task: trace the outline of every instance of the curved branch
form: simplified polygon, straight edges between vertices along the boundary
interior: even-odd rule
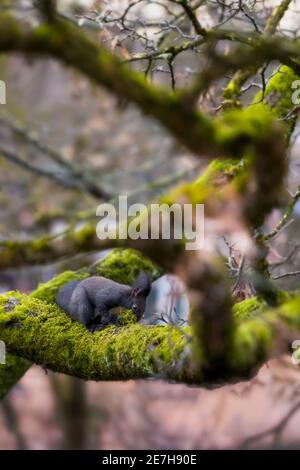
[[[200,113],[186,106],[178,96],[161,88],[149,85],[143,75],[126,68],[117,58],[112,55],[103,47],[94,42],[80,30],[66,21],[58,20],[54,23],[42,25],[32,29],[23,27],[18,21],[8,15],[0,15],[0,52],[21,52],[25,54],[35,54],[51,56],[75,68],[97,83],[104,86],[114,94],[138,105],[142,111],[153,116],[159,121],[190,150],[198,154],[210,154],[218,145],[215,139],[215,127],[212,120]]]
[[[0,241],[0,265],[1,269],[33,264],[43,264],[57,260],[64,256],[72,256],[78,253],[103,250],[111,248],[126,247],[138,248],[142,253],[157,261],[163,267],[172,267],[182,252],[183,246],[170,240],[126,240],[114,239],[98,240],[96,233],[96,222],[86,222],[82,227],[76,230],[72,225],[58,237],[45,236],[34,240],[10,240]],[[200,177],[194,182],[181,185],[161,197],[159,202],[171,205],[179,200],[183,200],[195,204],[201,204],[215,196],[221,197],[223,184],[241,176],[246,169],[244,164],[233,160],[214,160]]]
[[[58,19],[50,24],[43,24],[35,28],[25,28],[15,19],[6,15],[0,15],[0,52],[21,52],[25,54],[37,54],[51,56],[77,69],[94,81],[104,86],[116,95],[138,105],[142,111],[153,116],[190,150],[199,155],[216,156],[225,152],[234,157],[238,157],[242,147],[236,145],[243,139],[245,149],[249,144],[254,144],[259,136],[248,133],[249,127],[239,128],[235,126],[235,132],[227,136],[225,140],[221,139],[223,126],[222,119],[214,120],[194,109],[180,95],[147,83],[144,76],[127,68],[103,47],[93,42],[80,30],[68,22]],[[217,73],[236,68],[250,63],[254,60],[277,59],[285,61],[286,57],[299,57],[300,48],[298,44],[287,40],[269,39],[260,43],[249,51],[237,51],[233,56],[229,56],[220,62]],[[201,76],[201,84],[209,78],[206,71]],[[251,121],[259,121],[259,125],[263,124],[258,117],[253,116]]]
[[[211,375],[212,368],[208,366],[210,360],[214,360],[215,353],[205,347],[199,321],[193,333],[190,328],[180,328],[172,325],[156,326],[125,322],[123,327],[110,327],[92,334],[77,322],[72,321],[54,302],[57,289],[68,280],[89,275],[85,270],[78,273],[67,272],[41,286],[32,295],[26,295],[16,292],[8,292],[0,296],[0,337],[5,343],[10,352],[49,369],[88,380],[125,380],[135,378],[161,378],[168,380],[199,384],[206,384],[238,379],[249,376],[255,368],[272,355],[281,353],[287,350],[292,339],[299,335],[300,323],[300,296],[289,299],[277,309],[268,310],[263,302],[253,299],[244,301],[234,306],[234,324],[227,347],[227,352],[220,368]],[[119,280],[132,279],[137,271],[146,265],[154,276],[155,268],[136,254],[122,252],[113,254],[102,262],[96,269],[97,273]],[[209,315],[211,304],[209,298],[205,298],[204,307]],[[197,358],[193,349],[193,337],[197,344]]]
[[[186,104],[180,96],[148,84],[142,76],[126,68],[103,48],[95,44],[79,30],[66,22],[60,21],[40,26],[34,29],[24,29],[14,18],[0,15],[0,51],[20,51],[27,54],[38,53],[53,56],[73,66],[118,95],[133,101],[160,121],[191,150],[209,155],[219,154],[240,158],[246,149],[253,154],[256,179],[255,189],[250,195],[246,192],[245,201],[249,203],[246,209],[248,221],[252,224],[259,225],[268,211],[277,203],[285,170],[284,147],[280,139],[281,132],[273,122],[273,118],[283,118],[290,110],[291,83],[298,77],[289,69],[283,70],[269,81],[265,95],[264,103],[259,105],[259,112],[257,106],[251,106],[247,110],[228,113],[214,120],[199,113]],[[60,237],[45,237],[38,240],[22,242],[14,241],[7,241],[0,243],[1,267],[16,266],[32,262],[40,263],[59,258],[63,255],[72,255],[81,251],[109,248],[124,245],[124,240],[105,240],[100,242],[96,236],[94,224],[88,224],[77,231],[72,227]],[[174,258],[171,254],[178,252],[178,246],[170,243],[165,251],[166,243],[155,244],[160,248],[153,250],[153,243],[144,243],[143,253],[156,253],[167,261]],[[285,124],[287,134],[291,130],[294,120]],[[192,197],[192,203],[198,198],[198,184],[195,188],[196,197]]]
[[[75,230],[72,226],[59,237],[43,237],[36,240],[9,240],[0,242],[0,267],[5,268],[31,264],[41,264],[58,259],[63,256],[71,256],[77,253],[123,246],[130,244],[130,240],[99,240],[96,236],[95,224],[87,222],[82,228]],[[194,204],[203,203],[215,195],[220,195],[223,185],[232,180],[238,182],[247,177],[248,167],[243,160],[235,161],[221,158],[218,160],[214,160],[197,180],[191,183],[185,183],[170,191],[162,197],[161,201],[171,204],[183,200]],[[298,77],[292,70],[283,66],[269,81],[266,88],[263,102],[261,102],[261,93],[254,98],[254,103],[260,103],[259,105],[251,104],[248,111],[252,112],[254,116],[258,114],[258,108],[264,111],[271,111],[273,118],[282,119],[289,113],[291,106],[291,96],[292,84]],[[139,247],[146,254],[153,256],[153,253],[159,253],[159,261],[164,265],[174,259],[179,247],[157,241],[155,251],[150,251],[154,246],[150,243],[144,243],[143,248]],[[235,125],[239,125],[242,130],[240,119],[243,113],[236,116],[236,122],[228,123],[222,131],[235,133]],[[269,183],[274,184],[270,177],[274,168],[272,160],[264,156],[260,164],[270,165],[271,171],[267,168],[266,172]],[[285,123],[286,137],[286,145],[288,145],[289,137],[293,129],[296,116]],[[265,201],[267,195],[266,192],[261,200]],[[272,157],[268,149],[267,155]],[[230,155],[230,149],[225,154]],[[159,243],[160,250],[156,250]],[[256,206],[259,210],[260,203]],[[278,190],[273,186],[274,191]]]

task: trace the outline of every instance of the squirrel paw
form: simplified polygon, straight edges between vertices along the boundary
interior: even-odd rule
[[[106,325],[98,324],[93,324],[95,325],[91,325],[88,327],[88,331],[91,333],[94,333],[95,331],[102,330],[105,326]]]

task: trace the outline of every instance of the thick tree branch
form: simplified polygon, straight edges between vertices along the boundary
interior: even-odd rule
[[[87,222],[83,227],[77,230],[72,226],[59,237],[43,237],[36,240],[9,240],[0,242],[0,268],[15,267],[28,264],[41,264],[56,260],[63,256],[71,256],[77,253],[123,246],[132,243],[128,240],[108,240],[100,241],[96,236],[96,228],[94,222]],[[171,204],[183,199],[192,203],[203,203],[216,195],[220,197],[222,189],[221,180],[225,183],[232,179],[239,181],[248,177],[249,169],[244,160],[236,161],[221,159],[213,161],[202,176],[193,183],[181,185],[162,197],[161,201]],[[289,112],[293,105],[291,100],[292,82],[299,78],[292,70],[283,66],[269,81],[266,88],[263,102],[261,102],[261,93],[254,98],[254,103],[260,102],[260,105],[250,104],[249,111],[255,116],[262,110],[271,112],[273,117],[282,120]],[[178,246],[162,243],[156,245],[156,249],[151,253],[154,246],[150,243],[145,243],[142,248],[143,252],[151,256],[156,252],[160,258],[160,262],[165,265],[165,261],[176,260],[174,254],[178,253]],[[278,190],[271,180],[272,171],[280,170],[278,166],[274,167],[272,160],[269,150],[276,142],[272,143],[259,163],[267,166],[262,177],[266,176],[266,182],[273,186],[271,193]],[[243,114],[237,113],[234,122],[228,122],[223,129],[224,133],[235,133],[235,125],[241,125],[240,119]],[[293,129],[296,117],[285,122],[286,138],[286,144],[288,145],[290,135]],[[263,192],[262,201],[267,202],[268,193]],[[261,200],[254,208],[259,210],[261,206]],[[277,192],[274,197],[281,196]],[[230,150],[224,154],[230,155]]]
[[[211,154],[219,149],[225,155],[242,156],[245,148],[253,154],[256,179],[251,195],[246,190],[245,197],[247,218],[250,223],[258,225],[262,222],[265,215],[274,205],[278,199],[284,172],[284,159],[277,128],[271,120],[275,117],[282,118],[289,112],[291,105],[291,83],[296,77],[289,69],[282,71],[270,80],[265,96],[265,102],[257,109],[254,105],[247,110],[227,114],[214,121],[197,113],[184,105],[179,96],[151,86],[144,81],[139,75],[124,68],[118,61],[88,39],[79,31],[66,23],[43,26],[33,30],[25,31],[14,20],[8,19],[14,23],[9,26],[7,35],[0,36],[0,47],[8,43],[6,50],[19,50],[26,53],[34,51],[52,55],[76,67],[98,82],[105,85],[115,93],[126,96],[144,109],[147,102],[150,112],[166,124],[178,138],[177,130],[180,129],[181,140],[199,152],[209,148],[207,152]],[[1,243],[1,267],[22,265],[30,262],[39,263],[80,252],[125,245],[123,240],[108,240],[100,242],[96,236],[94,224],[88,224],[77,232],[71,228],[61,237],[55,238],[45,237],[36,241],[17,242],[9,241]],[[162,262],[166,259],[167,263],[176,260],[178,245],[159,241],[149,242],[142,245],[143,252],[160,257]],[[191,200],[204,202],[196,183]],[[204,193],[209,193],[210,180],[204,176],[206,187]],[[286,125],[286,129],[291,129],[293,120]],[[17,34],[11,32],[14,24]],[[225,171],[221,164],[221,174]],[[130,246],[131,242],[125,241]]]
[[[25,54],[36,54],[52,56],[77,69],[118,96],[126,99],[136,104],[146,113],[150,114],[159,121],[190,150],[199,155],[217,156],[225,151],[235,157],[241,149],[237,144],[243,138],[246,147],[249,143],[255,144],[256,139],[252,132],[248,134],[245,127],[239,130],[237,126],[234,133],[227,135],[224,140],[222,130],[223,125],[222,120],[213,120],[189,106],[180,96],[155,86],[148,84],[142,75],[124,67],[117,58],[108,53],[103,47],[94,43],[80,30],[67,22],[58,20],[50,24],[44,24],[32,29],[23,27],[14,19],[6,15],[0,15],[0,52],[21,52]],[[248,52],[236,54],[221,61],[218,70],[236,68],[258,59],[263,60],[271,58],[284,61],[286,57],[299,57],[300,48],[298,44],[290,41],[281,41],[269,39],[267,44],[261,43]],[[259,117],[252,116],[252,121],[260,121]],[[207,72],[202,77],[201,82],[207,79]]]
[[[46,236],[33,240],[10,240],[0,241],[0,265],[1,269],[31,264],[43,264],[54,261],[65,256],[72,256],[78,253],[103,250],[108,248],[129,247],[137,248],[144,254],[158,262],[164,267],[170,269],[176,262],[184,247],[182,243],[170,240],[125,240],[115,239],[99,240],[96,235],[96,225],[94,221],[86,222],[84,226],[76,230],[72,225],[58,237]],[[235,160],[215,160],[210,164],[205,172],[193,183],[182,184],[161,197],[158,202],[165,203],[171,205],[179,200],[185,200],[193,204],[205,202],[214,197],[222,197],[223,186],[220,182],[230,182],[234,177],[242,176],[246,166]]]
[[[71,278],[88,276],[86,269],[79,273],[65,273],[39,288],[31,296],[12,292],[0,296],[0,337],[6,344],[11,353],[54,370],[86,379],[103,380],[155,377],[200,384],[226,380],[234,380],[252,373],[253,369],[272,354],[286,351],[292,338],[299,332],[299,296],[295,295],[276,309],[268,310],[264,304],[254,299],[235,306],[232,317],[232,302],[227,288],[223,286],[223,278],[208,269],[204,281],[205,295],[199,309],[193,313],[191,328],[183,329],[169,325],[167,327],[132,324],[130,312],[123,312],[123,327],[111,327],[92,335],[64,314],[54,303],[57,288]],[[135,103],[143,111],[152,115],[189,149],[198,155],[205,154],[210,157],[220,154],[229,155],[236,159],[244,156],[254,167],[254,181],[244,186],[245,215],[250,226],[258,226],[273,206],[278,202],[285,169],[283,130],[289,136],[294,122],[279,126],[273,121],[291,108],[291,102],[283,95],[295,74],[286,68],[284,85],[267,91],[270,101],[241,111],[230,112],[214,120],[192,108],[188,94],[180,95],[150,85],[138,74],[126,68],[102,47],[97,45],[74,26],[55,17],[51,8],[46,15],[48,23],[35,28],[25,27],[11,17],[0,15],[0,51],[51,56],[77,69],[118,96]],[[298,72],[299,43],[275,38],[263,37],[251,48],[240,48],[224,58],[215,56],[213,62],[200,76],[190,96],[206,89],[208,84],[222,76],[227,71],[275,59],[291,64]],[[53,244],[54,239],[48,238],[19,246],[13,242],[1,244],[4,264],[20,258],[22,263],[37,248],[37,259],[45,260],[49,251],[54,258],[65,252],[80,251],[85,245],[91,249],[96,239],[94,226],[87,226],[79,232],[68,231],[68,236]],[[112,270],[111,259],[115,253],[95,268],[96,273],[118,280],[125,277],[127,283],[134,272],[146,267],[153,275],[159,271],[147,261],[131,260],[122,265],[119,258]],[[215,306],[214,289],[223,291],[219,305]],[[215,339],[215,328],[211,329],[211,319],[218,331],[214,345],[207,339]],[[240,172],[236,161],[233,165],[233,176]],[[196,18],[190,9],[190,19]],[[197,190],[193,202],[199,198]],[[120,245],[120,240],[115,240],[115,246]],[[275,103],[272,91],[276,91]]]
[[[0,401],[22,377],[31,366],[31,363],[27,360],[7,353],[6,358],[6,364],[0,364]]]
[[[160,326],[124,323],[124,327],[109,327],[94,334],[89,333],[82,325],[71,320],[54,302],[57,289],[68,280],[89,275],[86,270],[79,273],[67,272],[41,286],[30,296],[11,291],[0,296],[0,337],[6,344],[9,351],[25,359],[53,370],[88,380],[121,380],[152,377],[198,384],[220,383],[225,380],[235,380],[248,376],[264,361],[272,355],[281,353],[287,350],[292,339],[299,335],[300,323],[299,296],[292,297],[275,310],[268,310],[263,302],[252,299],[243,302],[234,306],[234,321],[230,335],[226,335],[227,352],[221,368],[215,369],[210,361],[214,361],[216,353],[219,359],[218,349],[210,350],[207,357],[200,322],[195,329],[174,327],[170,325]],[[155,276],[157,272],[155,267],[132,252],[115,252],[94,268],[98,273],[122,282],[131,281],[139,270],[147,268]],[[212,305],[210,300],[207,296],[202,307],[210,315]],[[225,290],[220,306],[227,305]],[[213,275],[211,288],[215,287],[216,280]],[[197,344],[197,358],[193,346],[195,340]]]
[[[219,146],[215,138],[216,128],[210,119],[186,106],[176,95],[163,89],[149,85],[142,75],[128,69],[120,63],[118,59],[110,54],[101,46],[93,42],[80,30],[67,22],[57,21],[53,24],[45,24],[33,29],[24,28],[12,17],[1,15],[0,20],[0,51],[5,52],[17,51],[27,54],[37,54],[51,56],[77,69],[118,96],[126,99],[136,104],[145,112],[155,117],[192,151],[198,154],[211,154],[210,141],[214,141],[217,147]]]

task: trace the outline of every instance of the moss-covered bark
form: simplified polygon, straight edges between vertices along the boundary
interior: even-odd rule
[[[49,303],[55,302],[56,293],[61,286],[70,281],[78,279],[82,279],[94,275],[102,276],[120,283],[131,285],[136,279],[141,270],[150,273],[153,281],[164,273],[158,266],[148,259],[142,256],[136,250],[128,249],[114,249],[101,261],[89,268],[82,269],[78,271],[66,271],[48,282],[40,285],[31,295],[33,297]]]
[[[246,217],[250,225],[259,225],[267,213],[279,200],[285,169],[284,151],[285,147],[283,136],[289,137],[294,121],[274,123],[275,119],[282,118],[291,110],[291,84],[297,77],[291,69],[282,69],[269,83],[260,104],[253,104],[245,110],[236,110],[212,119],[189,106],[182,96],[148,84],[141,75],[126,68],[115,58],[73,26],[60,20],[33,28],[23,26],[10,16],[0,15],[0,52],[15,51],[30,54],[48,55],[76,68],[97,83],[103,85],[115,94],[137,104],[141,110],[152,115],[189,149],[196,154],[210,156],[229,155],[234,161],[223,158],[213,162],[204,175],[192,185],[184,185],[165,198],[169,201],[186,196],[194,203],[206,201],[218,188],[217,197],[222,197],[223,179],[227,182],[232,179],[238,190],[244,195]],[[123,312],[123,327],[110,327],[93,335],[68,317],[54,303],[55,294],[59,286],[70,279],[88,276],[89,270],[76,273],[68,272],[41,286],[31,296],[12,292],[0,296],[0,338],[4,340],[10,352],[28,360],[55,370],[87,379],[112,380],[161,376],[172,380],[199,383],[210,380],[205,371],[211,370],[200,326],[193,331],[172,326],[146,326],[132,323],[130,312]],[[228,350],[217,379],[234,379],[248,374],[276,348],[275,342],[283,324],[287,332],[300,331],[300,297],[296,296],[271,311],[257,301],[236,305]],[[82,251],[124,245],[124,240],[98,242],[93,224],[88,224],[77,232],[70,231],[62,239],[45,238],[24,243],[8,242],[1,244],[1,267],[18,265],[30,262],[43,262]],[[156,277],[160,271],[131,252],[115,252],[96,268],[96,272],[127,283],[139,269],[147,267]],[[274,51],[274,57],[285,61],[285,52],[290,62],[298,48],[285,41],[279,52]],[[143,250],[160,255],[160,240],[143,245]],[[271,56],[262,43],[256,49],[262,59]],[[197,341],[197,362],[193,352],[191,336]],[[248,185],[250,168],[254,166],[253,181]],[[16,366],[15,377],[20,375]],[[128,261],[128,255],[136,257]]]
[[[163,326],[155,326],[138,324],[124,318],[124,326],[113,326],[92,334],[77,322],[71,320],[54,302],[55,294],[60,285],[71,279],[88,275],[88,270],[65,273],[42,285],[30,295],[25,295],[18,292],[8,292],[0,296],[0,337],[6,344],[8,351],[30,361],[56,371],[90,380],[125,380],[133,378],[159,377],[168,380],[202,384],[211,382],[207,359],[198,326],[194,334],[191,328],[179,328],[171,325]],[[254,299],[248,300],[234,306],[232,334],[225,360],[217,377],[214,373],[213,381],[234,380],[248,375],[264,360],[272,354],[281,352],[288,349],[288,340],[276,342],[282,331],[286,331],[283,338],[287,338],[286,332],[300,334],[300,296],[296,295],[287,297],[285,301],[278,309],[268,310],[264,302]],[[136,270],[145,269],[152,272],[154,279],[160,273],[152,263],[135,252],[126,250],[113,252],[95,268],[95,272],[122,281],[132,281],[136,275]],[[194,354],[192,338],[197,339],[197,361]]]
[[[44,237],[35,240],[23,241],[6,241],[0,243],[0,268],[32,264],[45,263],[59,258],[64,255],[69,256],[81,252],[124,246],[126,244],[135,246],[130,240],[99,240],[96,235],[95,223],[89,222],[77,231],[71,229],[60,238]],[[193,182],[180,185],[162,197],[160,201],[172,204],[179,201],[195,203],[204,203],[212,197],[222,199],[226,184],[232,182],[238,190],[243,189],[249,174],[249,158],[233,159],[220,158],[213,161],[199,178]],[[255,97],[250,108],[253,115],[268,111],[276,119],[283,119],[293,106],[291,99],[292,93],[292,84],[298,77],[289,67],[282,67],[277,74],[270,79],[265,90],[264,96],[260,93]],[[258,158],[257,174],[261,172],[260,165],[264,166],[261,176],[263,180],[258,198],[260,198],[259,204],[252,203],[249,210],[253,207],[260,208],[262,200],[265,205],[263,212],[274,202],[274,191],[276,199],[280,193],[271,175],[275,172],[276,180],[280,172],[284,175],[284,170],[281,159],[278,166],[273,164],[273,160],[269,159],[270,147],[268,147],[264,155]],[[284,128],[287,145],[297,117],[286,122]],[[224,121],[225,126],[222,133],[235,133],[235,127],[226,117]],[[144,243],[139,248],[146,254],[153,252],[153,243]],[[173,259],[172,249],[176,251],[179,247],[163,247],[168,258]],[[265,191],[265,185],[273,185],[270,191]],[[251,121],[245,120],[244,126],[251,126]],[[238,123],[240,115],[236,115],[235,119]],[[156,251],[160,242],[156,242]]]
[[[146,113],[155,117],[194,152],[199,153],[211,153],[209,142],[213,138],[214,126],[212,120],[191,108],[185,106],[178,95],[148,84],[143,75],[132,71],[123,65],[102,46],[92,41],[79,29],[67,22],[57,21],[51,24],[47,23],[32,29],[25,28],[13,18],[6,15],[0,15],[0,51],[5,52],[17,51],[26,54],[37,54],[51,56],[77,69],[96,82],[104,86],[116,95],[136,104]]]
[[[173,264],[184,245],[166,240],[144,240],[140,241],[124,240],[99,240],[96,235],[96,223],[89,222],[76,231],[71,229],[59,238],[43,237],[36,240],[0,242],[0,268],[16,267],[29,264],[43,264],[58,259],[63,256],[70,256],[78,253],[127,246],[136,247],[146,255],[152,258],[163,266],[169,266]],[[244,161],[227,160],[214,160],[195,182],[181,185],[158,199],[160,203],[172,204],[178,202],[204,203],[214,196],[222,199],[222,191],[226,182],[230,183],[232,179],[244,174],[246,166]]]
[[[0,336],[5,342],[9,351],[52,370],[90,380],[125,380],[133,378],[159,377],[170,380],[201,384],[209,380],[205,372],[208,368],[206,358],[198,359],[196,370],[194,358],[191,352],[190,328],[180,329],[173,326],[155,326],[132,324],[120,327],[109,327],[102,331],[91,334],[82,325],[73,321],[54,304],[14,292],[0,296]],[[289,350],[289,341],[285,342],[283,350],[280,340],[276,350],[276,341],[284,324],[291,333],[295,331],[295,339],[300,333],[300,297],[298,296],[286,302],[276,310],[271,311],[261,307],[259,303],[246,301],[236,305],[234,317],[236,322],[231,343],[227,357],[227,362],[214,380],[234,380],[248,375],[264,360],[274,354]],[[15,301],[15,309],[7,311],[7,305],[11,305]]]
[[[31,366],[31,362],[30,362],[25,359],[15,356],[11,354],[6,354],[6,364],[0,364],[0,401],[10,390],[23,376],[26,372]]]
[[[222,157],[214,162],[204,175],[193,184],[181,186],[164,199],[171,201],[175,197],[186,196],[193,202],[204,202],[217,192],[218,197],[222,197],[222,176],[228,176],[234,178],[245,193],[245,213],[250,225],[259,225],[268,211],[279,202],[285,169],[284,146],[280,135],[282,131],[289,136],[295,120],[290,120],[279,128],[273,125],[273,118],[282,119],[291,109],[292,82],[299,77],[290,69],[285,67],[269,81],[264,96],[258,95],[254,101],[261,101],[261,104],[252,104],[248,109],[231,112],[214,119],[205,116],[186,104],[180,94],[175,94],[149,84],[141,75],[128,69],[101,47],[93,42],[81,31],[69,24],[61,21],[43,25],[33,29],[25,28],[10,16],[0,14],[0,51],[17,51],[27,54],[37,53],[52,56],[78,69],[96,82],[105,86],[114,93],[135,103],[144,111],[153,115],[190,149],[200,155],[227,155],[239,161],[229,161]],[[94,223],[88,223],[76,232],[72,228],[60,238],[52,238],[44,237],[37,240],[23,242],[7,241],[0,243],[0,264],[2,268],[27,264],[43,263],[80,252],[92,250],[135,245],[131,241],[117,240],[108,240],[100,241],[96,236]],[[168,248],[159,241],[136,244],[144,253],[159,253],[159,257],[166,251],[168,259],[176,259],[176,254],[180,247],[169,244]],[[245,184],[250,174],[251,162],[254,166],[254,176],[249,186]],[[250,187],[250,192],[244,190]]]
[[[47,303],[51,304],[55,303],[55,298],[58,288],[70,280],[78,279],[82,279],[91,275],[101,275],[122,283],[132,284],[141,270],[150,272],[154,281],[163,272],[149,260],[140,256],[135,250],[113,250],[98,266],[97,264],[88,269],[82,269],[76,272],[72,271],[65,272],[50,281],[39,286],[31,295],[33,297]],[[15,356],[7,353],[6,364],[0,365],[0,401],[9,391],[22,377],[31,366],[31,362],[20,357]],[[4,309],[7,312],[12,311],[19,302],[19,296],[14,294],[12,295],[8,294]],[[128,325],[134,323],[134,316],[131,311],[122,310],[120,325]],[[2,339],[1,333],[0,338]]]
[[[239,158],[242,149],[249,145],[255,146],[260,143],[263,131],[268,134],[270,123],[266,116],[258,113],[249,113],[244,117],[245,113],[241,109],[239,119],[231,122],[232,132],[224,131],[223,116],[219,119],[212,119],[186,103],[181,95],[150,84],[146,81],[143,75],[127,68],[103,47],[90,40],[82,31],[66,21],[59,20],[41,25],[35,28],[25,28],[11,16],[1,14],[0,19],[0,52],[10,52],[14,51],[26,54],[37,54],[51,56],[77,69],[92,80],[105,87],[115,94],[138,105],[142,111],[153,116],[160,122],[191,151],[199,155],[216,156],[224,153]]]

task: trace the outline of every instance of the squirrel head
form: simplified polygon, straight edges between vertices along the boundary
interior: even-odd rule
[[[133,312],[136,316],[137,320],[141,319],[144,313],[146,305],[146,299],[149,294],[151,290],[151,280],[149,274],[143,272],[140,272],[138,277],[132,286],[130,297],[130,301],[131,305],[130,306]]]

